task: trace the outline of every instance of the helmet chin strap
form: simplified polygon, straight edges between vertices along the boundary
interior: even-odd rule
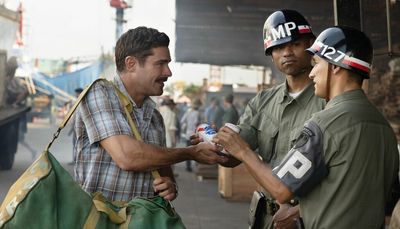
[[[330,63],[328,63],[327,77],[326,86],[326,94],[325,98],[326,102],[329,102],[330,98],[330,85],[332,70],[332,64]]]

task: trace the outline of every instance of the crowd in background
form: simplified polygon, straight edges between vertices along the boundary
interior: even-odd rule
[[[244,107],[237,107],[234,103],[234,94],[229,94],[223,97],[223,103],[221,106],[221,101],[215,97],[211,97],[209,104],[205,104],[198,98],[193,98],[190,103],[185,102],[181,103],[175,103],[174,100],[168,97],[162,98],[159,107],[160,112],[163,117],[166,131],[166,147],[176,147],[179,143],[186,146],[190,146],[190,136],[194,134],[197,126],[203,123],[207,123],[217,130],[222,127],[226,123],[230,123],[237,124],[239,117],[244,111]],[[186,171],[191,172],[192,168],[191,161],[186,161]]]

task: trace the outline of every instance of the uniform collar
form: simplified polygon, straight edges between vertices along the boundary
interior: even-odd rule
[[[114,78],[114,82],[125,96],[127,96],[132,103],[134,108],[138,108],[136,104],[127,91],[121,79],[119,74],[116,74]],[[149,107],[154,108],[156,107],[156,103],[149,97],[145,97],[142,108],[143,107],[151,106]]]
[[[327,103],[326,108],[327,109],[331,107],[335,106],[340,103],[344,101],[351,100],[362,97],[365,97],[365,94],[363,90],[361,89],[356,89],[354,90],[348,91],[338,95],[332,99]]]
[[[285,83],[283,86],[283,90],[280,90],[279,96],[280,98],[280,103],[284,103],[282,102],[287,101],[295,100],[303,107],[305,107],[308,103],[310,99],[314,96],[314,83],[310,83],[301,93],[296,99],[293,99],[289,94],[288,89],[288,85],[286,80]]]

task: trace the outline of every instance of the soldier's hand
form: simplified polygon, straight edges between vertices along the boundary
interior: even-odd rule
[[[219,154],[220,149],[214,144],[209,143],[205,142],[201,142],[195,146],[195,150],[193,154],[193,158],[198,162],[205,164],[210,164],[225,163],[229,160],[228,159],[227,157]]]
[[[279,229],[293,229],[297,228],[296,224],[296,220],[300,217],[299,214],[299,209],[298,205],[293,207],[289,204],[280,204],[280,207],[273,217],[274,224],[274,228]]]
[[[224,126],[218,131],[217,135],[213,138],[213,142],[214,142],[218,145],[222,146],[228,153],[237,159],[241,161],[243,161],[243,155],[251,151],[248,144],[241,138],[239,134],[232,130],[231,128]]]

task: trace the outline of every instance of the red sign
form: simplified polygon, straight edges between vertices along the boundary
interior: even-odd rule
[[[110,6],[116,8],[124,9],[129,7],[129,6],[125,1],[121,0],[110,0],[109,3],[110,1]]]

